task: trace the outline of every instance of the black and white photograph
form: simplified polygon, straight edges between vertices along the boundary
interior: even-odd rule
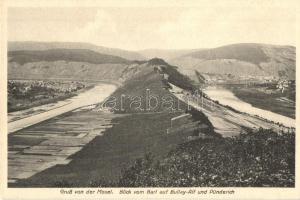
[[[59,193],[68,193],[67,188],[102,188],[102,193],[109,193],[111,188],[123,188],[118,194],[132,193],[128,188],[174,188],[170,194],[179,195],[183,192],[175,188],[211,188],[207,191],[214,194],[230,194],[232,188],[280,189],[296,189],[296,76],[297,10],[295,1],[265,1],[236,1],[205,3],[196,5],[167,3],[161,4],[134,4],[106,6],[99,1],[94,6],[81,4],[47,6],[35,5],[21,6],[10,3],[6,10],[5,69],[5,79],[0,81],[6,89],[1,93],[6,101],[1,106],[2,125],[1,134],[7,143],[5,147],[6,189],[57,188]]]

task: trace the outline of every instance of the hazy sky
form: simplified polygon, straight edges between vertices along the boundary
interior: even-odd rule
[[[296,24],[295,11],[293,7],[259,6],[246,7],[246,6],[201,6],[197,7],[159,7],[147,8],[143,7],[97,8],[76,8],[72,7],[50,8],[9,8],[8,13],[8,40],[13,41],[58,41],[87,42],[103,46],[134,50],[150,48],[172,49],[195,48],[206,48],[215,47],[227,44],[246,42],[281,44],[295,45],[296,41]]]

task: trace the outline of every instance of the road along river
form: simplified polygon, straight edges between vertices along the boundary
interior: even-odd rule
[[[109,96],[116,90],[117,86],[110,84],[99,84],[89,90],[79,94],[76,96],[66,100],[62,102],[62,101],[58,102],[57,106],[53,106],[48,110],[44,112],[40,113],[14,121],[8,123],[8,134],[12,133],[27,127],[49,119],[62,114],[73,110],[82,107],[102,102],[106,98]]]
[[[211,99],[219,101],[222,105],[227,105],[239,111],[251,114],[252,115],[256,115],[272,121],[282,123],[284,126],[289,127],[295,127],[296,123],[295,119],[290,118],[285,116],[255,107],[250,104],[243,101],[238,98],[229,90],[222,88],[212,87],[208,87],[205,91],[205,92]]]

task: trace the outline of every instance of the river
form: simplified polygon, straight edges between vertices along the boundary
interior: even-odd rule
[[[290,118],[270,111],[261,109],[253,106],[250,104],[243,101],[238,98],[229,90],[223,88],[215,87],[210,87],[206,88],[205,92],[211,99],[219,101],[219,103],[224,104],[222,105],[227,105],[239,111],[247,113],[252,115],[256,115],[272,121],[281,123],[285,126],[290,127],[295,127],[296,123],[295,119]]]
[[[97,85],[91,89],[79,94],[76,96],[69,99],[63,101],[57,102],[57,105],[64,105],[62,106],[53,106],[48,110],[44,112],[31,116],[27,117],[14,121],[8,123],[8,134],[12,133],[27,127],[38,123],[54,117],[73,110],[82,107],[102,102],[106,98],[109,96],[116,90],[117,86],[110,84],[100,84],[98,85]]]

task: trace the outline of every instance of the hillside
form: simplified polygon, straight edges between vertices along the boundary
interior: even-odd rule
[[[122,101],[122,108],[117,111],[122,113],[148,111],[162,111],[170,109],[170,102],[166,104],[166,98],[172,102],[172,109],[175,110],[179,108],[182,111],[186,111],[187,106],[184,102],[178,102],[175,96],[170,93],[168,89],[170,87],[169,83],[179,86],[188,90],[195,90],[191,80],[187,77],[183,75],[178,72],[176,67],[170,65],[161,59],[154,58],[150,60],[143,64],[139,65],[139,72],[131,76],[124,81],[123,85],[116,90],[112,95],[112,96],[117,98],[116,105],[119,108],[121,108],[121,99]],[[147,96],[151,96],[156,98],[158,100],[150,103],[153,103],[148,107],[144,105],[148,104],[147,103]],[[168,81],[163,77],[168,76]],[[153,110],[149,108],[150,106],[153,107]]]
[[[96,53],[90,50],[74,49],[50,49],[52,50],[36,51],[16,51],[8,52],[9,59],[8,68],[8,79],[57,79],[80,80],[90,80],[97,81],[101,80],[121,82],[134,78],[135,75],[144,73],[150,70],[151,72],[155,68],[160,67],[163,73],[169,74],[169,81],[174,84],[193,91],[193,87],[189,82],[189,78],[180,74],[177,70],[177,67],[172,66],[161,59],[155,58],[148,61],[129,61],[120,57]]]
[[[179,66],[182,72],[188,75],[194,75],[196,69],[199,73],[227,74],[232,74],[238,76],[246,75],[253,76],[271,76],[290,79],[295,79],[295,47],[291,46],[284,46],[261,44],[252,44],[234,44],[211,49],[207,49],[194,52],[178,57],[169,61],[172,64]]]
[[[260,45],[252,44],[236,44],[234,45],[230,45],[216,48],[207,50],[202,50],[198,51],[188,54],[190,56],[194,58],[210,60],[223,59],[234,59],[252,63],[255,64],[259,64],[259,63],[268,61],[268,56],[265,54]]]
[[[94,51],[102,54],[106,54],[110,55],[117,56],[130,60],[144,60],[145,58],[138,53],[133,51],[129,51],[115,48],[109,48],[101,46],[99,46],[87,43],[69,42],[39,42],[27,41],[25,42],[8,42],[8,51],[21,51],[25,50],[34,51],[40,51],[52,49],[85,49]]]
[[[147,155],[142,159],[137,159],[135,163],[123,173],[119,183],[119,187],[216,187],[295,187],[295,133],[279,135],[273,131],[261,129],[255,132],[251,132],[231,138],[200,139],[182,144],[168,153],[163,159],[156,161],[151,155]]]
[[[126,79],[122,85],[110,96],[120,100],[123,95],[125,100],[122,105],[118,102],[117,108],[122,110],[113,110],[114,113],[107,113],[102,111],[102,103],[96,107],[85,110],[79,110],[51,119],[43,124],[55,123],[57,121],[69,121],[80,116],[82,121],[89,119],[88,124],[91,128],[102,123],[100,119],[105,118],[105,113],[112,117],[111,126],[107,120],[103,126],[109,127],[88,143],[79,151],[69,157],[71,161],[66,164],[58,164],[28,178],[21,179],[12,187],[98,187],[103,185],[110,187],[118,185],[119,179],[124,169],[129,167],[133,164],[135,160],[141,157],[148,152],[155,156],[155,159],[160,159],[179,144],[186,142],[197,132],[199,124],[206,127],[204,133],[211,137],[215,136],[212,125],[206,116],[202,112],[194,110],[187,111],[187,104],[180,102],[180,109],[169,110],[169,103],[162,105],[163,98],[174,98],[174,103],[179,101],[165,88],[169,86],[164,78],[164,74],[168,74],[174,84],[179,82],[179,80],[185,80],[184,85],[188,85],[189,80],[176,71],[175,67],[169,65],[164,61],[160,59],[153,59],[144,63],[136,64],[136,67],[130,66],[122,73],[127,74],[130,70],[138,72]],[[190,117],[183,121],[178,121],[176,127],[181,129],[168,132],[170,128],[170,122],[172,118],[185,114],[190,111]],[[151,95],[159,98],[158,107],[148,110],[146,92],[149,91]],[[141,98],[140,105],[138,99]],[[98,127],[95,132],[99,131]]]
[[[104,80],[121,82],[134,74],[139,72],[139,66],[144,62],[136,62],[127,60],[121,57],[98,53],[87,49],[51,49],[47,50],[43,50],[39,51],[27,50],[12,51],[8,52],[8,79],[59,79],[82,80],[93,80],[95,81]]]

